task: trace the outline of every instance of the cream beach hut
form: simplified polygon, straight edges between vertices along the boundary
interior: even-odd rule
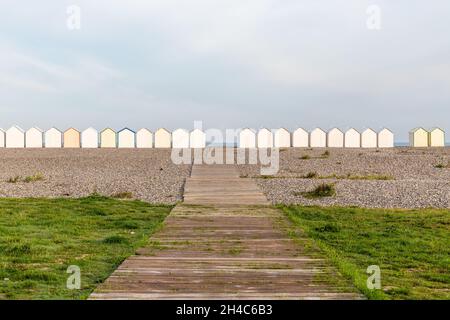
[[[428,132],[424,129],[420,127],[419,128],[415,128],[410,131],[409,136],[410,146],[413,147],[428,147]]]
[[[356,129],[352,128],[350,128],[345,132],[344,139],[344,144],[345,148],[360,148],[361,146],[361,135]]]
[[[81,147],[84,148],[98,148],[99,144],[99,136],[97,130],[91,127],[86,129],[81,133]]]
[[[305,148],[309,146],[309,135],[307,131],[302,128],[297,128],[293,133],[293,147]]]
[[[45,148],[60,148],[62,147],[63,135],[61,131],[54,127],[47,130],[44,134],[44,135]]]
[[[369,128],[365,130],[364,130],[361,135],[361,147],[364,148],[376,148],[377,146],[377,133],[373,130]]]
[[[139,148],[152,148],[153,146],[153,133],[149,130],[145,128],[141,128],[143,129],[138,130],[136,134],[136,147]]]
[[[25,144],[25,134],[24,130],[17,126],[14,126],[5,131],[5,144],[6,148],[24,148]]]
[[[35,127],[28,129],[25,134],[25,147],[28,148],[42,148],[43,146],[43,132],[44,131],[39,128]]]
[[[128,128],[124,128],[117,132],[118,144],[118,148],[135,148],[135,132],[132,130]]]
[[[333,148],[343,148],[344,146],[344,134],[341,130],[337,128],[332,128],[327,134],[327,146]]]
[[[197,128],[190,132],[190,148],[205,148],[206,144],[206,134],[201,130]]]
[[[81,136],[79,131],[73,128],[70,128],[64,132],[63,137],[63,144],[64,148],[80,148],[81,144]]]
[[[117,144],[116,132],[112,129],[110,128],[106,128],[100,132],[100,147],[103,148],[116,148]]]
[[[172,147],[181,149],[182,148],[189,148],[189,133],[187,130],[183,129],[179,128],[181,129],[176,129],[172,134]]]
[[[273,137],[272,133],[269,129],[265,128],[263,128],[259,130],[257,136],[257,144],[258,148],[272,148],[273,146]]]
[[[439,128],[432,128],[429,132],[429,140],[428,145],[431,147],[444,147],[445,145],[445,131]]]
[[[239,132],[239,148],[256,148],[256,135],[254,131],[248,128],[245,128]]]
[[[325,131],[319,128],[315,128],[315,129],[311,131],[310,138],[310,146],[313,147],[326,147],[326,144],[327,136]]]
[[[155,148],[170,148],[171,146],[171,142],[172,136],[170,132],[164,128],[159,128],[155,133]]]
[[[394,135],[392,131],[386,128],[383,128],[378,134],[378,148],[393,148],[394,146]]]
[[[291,147],[291,135],[289,131],[287,129],[283,128],[278,128],[280,129],[275,130],[274,137],[274,145],[276,148],[280,148]]]
[[[5,146],[5,134],[4,130],[0,128],[0,148],[4,148]]]

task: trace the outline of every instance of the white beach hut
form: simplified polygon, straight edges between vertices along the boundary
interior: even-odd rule
[[[5,146],[5,134],[4,130],[0,128],[0,148],[4,148]]]
[[[393,148],[394,146],[394,135],[392,131],[386,128],[383,128],[378,134],[378,148]]]
[[[429,132],[429,146],[432,147],[444,147],[445,145],[445,133],[443,129],[435,127],[437,128],[432,128]]]
[[[97,130],[91,127],[86,129],[81,133],[81,147],[84,148],[98,148],[99,146],[99,136]],[[114,134],[114,141],[115,139],[115,132]]]
[[[409,134],[409,139],[411,148],[412,147],[428,147],[428,142],[429,137],[428,136],[428,132],[424,129],[420,127],[411,130]]]
[[[327,134],[327,146],[333,148],[343,148],[344,146],[344,134],[341,130],[337,128],[332,128]]]
[[[171,133],[167,130],[163,128],[159,128],[155,133],[155,148],[170,148],[171,146]]]
[[[373,130],[369,128],[365,130],[364,130],[361,135],[361,147],[364,148],[376,148],[377,146],[377,133]]]
[[[44,131],[39,128],[35,127],[28,129],[25,134],[25,147],[28,148],[42,148],[43,146],[43,132]]]
[[[141,128],[143,129],[138,130],[136,134],[136,147],[139,148],[152,148],[153,146],[153,133],[149,130],[145,128]]]
[[[345,132],[344,139],[344,144],[345,148],[360,148],[361,146],[361,135],[358,131],[353,128],[351,128]]]
[[[289,131],[287,129],[283,128],[278,128],[280,129],[275,130],[274,137],[274,145],[276,148],[280,148],[291,147],[291,135]]]
[[[273,146],[273,136],[272,132],[268,129],[267,128],[263,128],[259,130],[257,136],[257,144],[258,148],[272,148]]]
[[[132,130],[128,128],[124,128],[117,132],[118,146],[118,148],[135,148],[135,132]]]
[[[326,147],[326,143],[327,137],[326,132],[320,128],[315,128],[315,129],[311,131],[310,138],[310,146],[313,147]]]
[[[14,126],[5,131],[5,144],[6,148],[24,148],[25,144],[25,134],[24,130],[17,126]]]
[[[106,128],[100,132],[100,147],[103,148],[116,148],[117,144],[116,132],[112,129],[110,128]]]
[[[245,128],[239,132],[239,148],[256,148],[256,135],[254,131],[248,128]]]
[[[189,133],[187,130],[179,128],[179,129],[174,130],[172,134],[172,147],[175,148],[189,148]]]
[[[206,135],[202,130],[198,129],[194,129],[190,134],[190,148],[205,148],[206,144]]]
[[[293,147],[305,148],[309,146],[309,135],[307,131],[302,128],[297,128],[293,133]]]
[[[62,139],[63,135],[61,131],[54,127],[49,129],[44,133],[44,136],[45,148],[61,148],[62,146]]]

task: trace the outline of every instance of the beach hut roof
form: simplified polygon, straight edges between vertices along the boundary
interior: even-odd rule
[[[11,127],[6,131],[13,129],[16,129],[22,132],[23,134],[25,132],[22,128],[16,125],[15,125]]]
[[[419,130],[427,131],[422,127],[415,127],[417,128],[413,128],[410,132],[411,133],[417,132]]]
[[[130,129],[131,128],[126,127],[118,131],[118,133],[125,131],[129,131],[135,133],[135,131]]]

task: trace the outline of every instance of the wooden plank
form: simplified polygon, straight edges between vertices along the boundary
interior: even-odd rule
[[[266,198],[251,179],[240,178],[235,166],[223,165],[203,166],[193,166],[191,176],[186,182],[184,198],[185,202],[176,206],[164,222],[164,227],[152,236],[148,245],[138,250],[135,255],[125,260],[113,274],[91,294],[90,299],[274,299],[359,299],[363,297],[348,283],[342,279],[333,285],[318,279],[317,275],[339,278],[339,274],[319,253],[308,250],[308,255],[304,254],[305,248],[300,244],[310,241],[305,237],[295,242],[288,236],[288,224],[285,217],[279,210],[269,206]]]

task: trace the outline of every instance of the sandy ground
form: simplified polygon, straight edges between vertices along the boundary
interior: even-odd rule
[[[450,166],[443,168],[435,168],[437,164],[450,164],[450,148],[413,149],[404,147],[391,149],[309,149],[292,148],[282,150],[280,154],[280,170],[274,178],[264,179],[258,178],[260,174],[258,166],[245,165],[239,166],[241,176],[254,177],[266,195],[272,203],[315,205],[336,205],[387,208],[422,208],[427,207],[450,208]],[[322,183],[335,183],[336,196],[317,199],[307,199],[301,194]],[[323,177],[334,175],[344,177],[349,174],[363,177],[371,175],[388,176],[393,180],[384,180],[318,179],[306,179],[301,177],[312,171]],[[326,157],[321,156],[325,150],[329,150],[330,155]],[[300,159],[305,155],[309,155],[310,159]]]
[[[130,192],[133,198],[137,198],[153,203],[162,203],[171,204],[182,199],[182,195],[185,179],[190,173],[190,165],[174,165],[170,158],[170,150],[158,149],[97,149],[93,150],[83,149],[0,149],[0,197],[79,197],[86,196],[95,192],[109,196],[121,192]],[[45,180],[26,183],[21,181],[15,183],[7,182],[9,178],[19,176],[24,178],[41,172]]]

